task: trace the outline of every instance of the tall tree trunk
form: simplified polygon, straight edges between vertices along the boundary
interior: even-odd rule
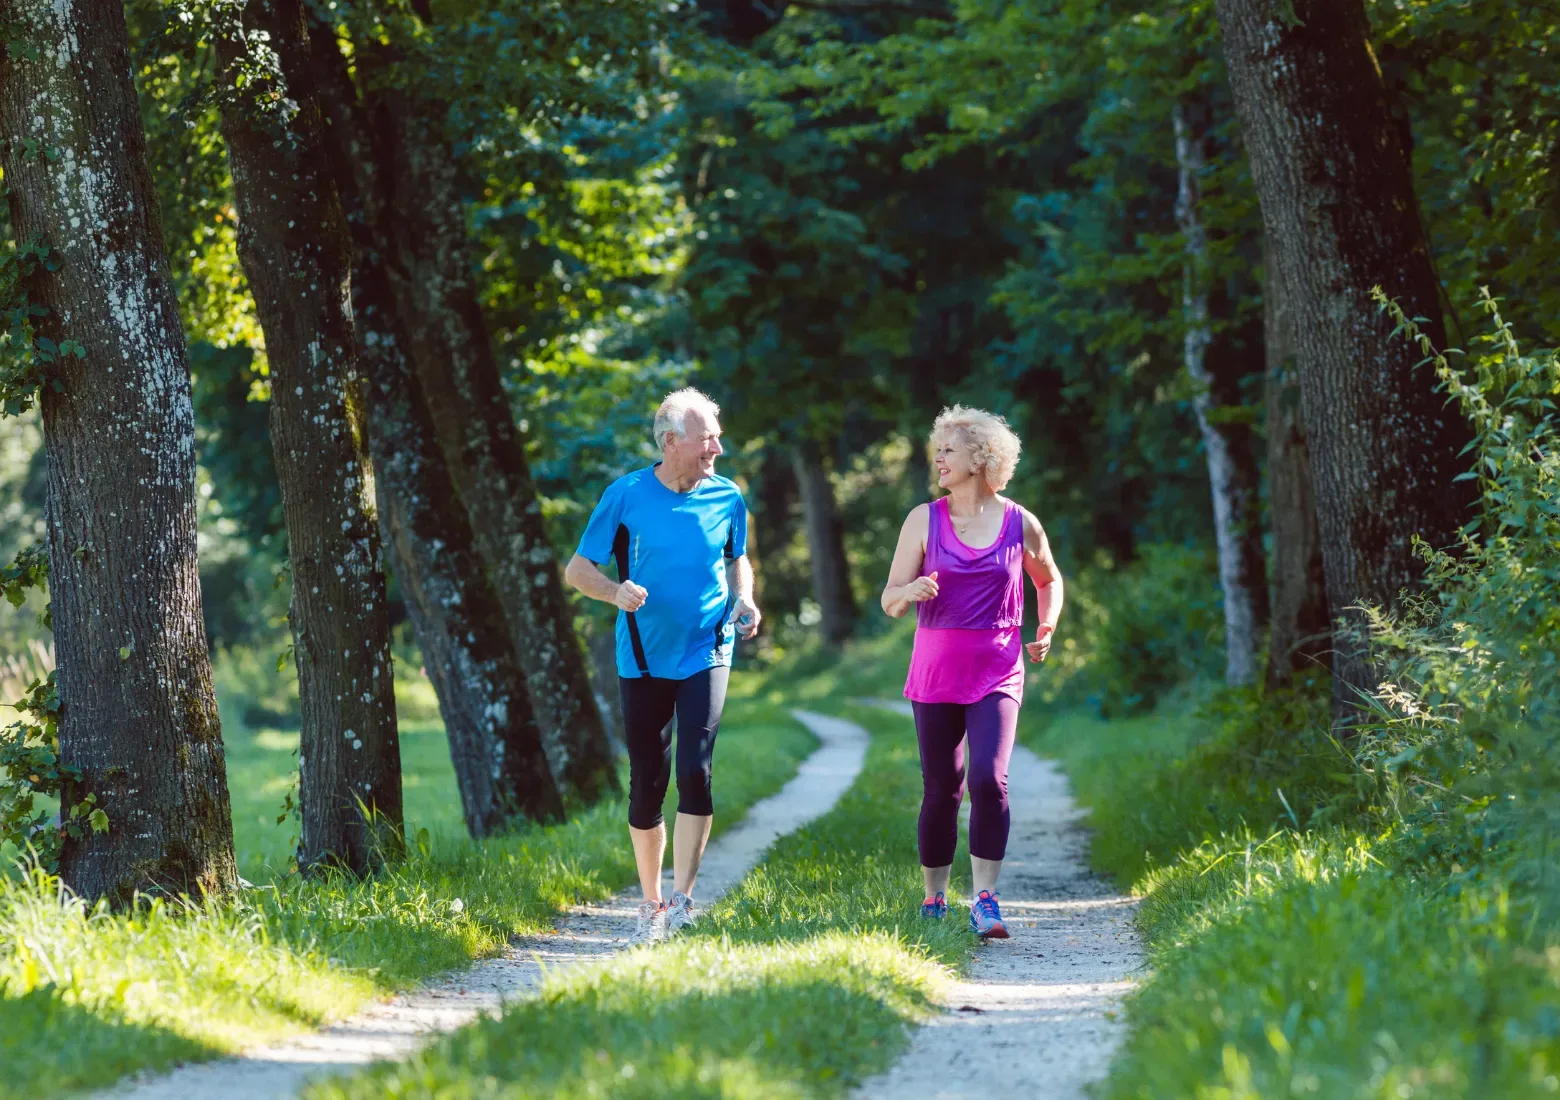
[[[1424,330],[1438,344],[1444,344],[1439,297],[1407,162],[1372,51],[1362,0],[1216,0],[1228,70],[1265,224],[1292,311],[1304,420],[1306,424],[1331,615],[1343,625],[1334,646],[1334,719],[1340,727],[1354,722],[1358,693],[1374,688],[1360,603],[1391,606],[1424,576],[1411,544],[1417,534],[1436,547],[1451,546],[1473,500],[1471,481],[1454,482],[1470,428],[1436,393],[1433,373],[1416,369],[1420,351],[1392,335],[1393,323],[1370,299],[1375,285],[1402,299],[1407,314],[1424,318]]]
[[[591,687],[585,659],[554,552],[547,539],[540,504],[525,455],[524,442],[502,383],[475,285],[453,151],[442,132],[443,105],[411,99],[405,92],[387,87],[378,92],[377,119],[394,144],[383,149],[382,173],[388,186],[392,230],[399,260],[398,300],[411,344],[411,357],[441,445],[467,512],[526,675],[526,682],[556,780],[567,795],[591,802],[618,786],[615,760]]]
[[[194,428],[187,355],[169,272],[156,197],[149,177],[122,7],[116,0],[0,0],[0,25],[7,27],[8,57],[0,63],[0,156],[17,241],[44,243],[51,254],[24,282],[29,299],[49,312],[34,321],[38,337],[80,343],[84,357],[66,354],[50,366],[41,401],[48,462],[47,524],[63,762],[78,768],[110,820],[109,831],[66,844],[60,866],[65,883],[83,896],[125,902],[137,889],[219,893],[237,885],[224,755],[201,609],[196,544]]]
[[[375,299],[390,289],[386,284],[357,292],[363,331],[376,335],[376,354],[364,358],[370,374],[369,434],[374,458],[377,494],[392,558],[446,727],[468,830],[475,838],[503,829],[517,816],[546,821],[562,816],[563,804],[549,767],[499,604],[480,562],[466,515],[453,494],[450,478],[397,333],[388,329],[389,313]]]
[[[300,754],[301,868],[330,863],[362,874],[380,863],[382,844],[393,843],[403,829],[401,775],[384,574],[369,492],[368,458],[354,406],[359,370],[350,296],[351,243],[326,154],[319,107],[308,71],[308,45],[300,0],[250,0],[243,8],[228,8],[215,35],[224,72],[223,123],[239,217],[238,249],[265,334],[271,381],[270,430],[287,531],[292,590],[289,616],[299,680],[301,727]]]
[[[1267,680],[1270,687],[1282,686],[1297,671],[1329,665],[1331,633],[1322,553],[1294,355],[1289,305],[1275,264],[1265,263],[1264,326],[1267,365],[1265,393],[1270,521],[1273,543],[1272,612]]]
[[[810,575],[803,575],[790,552],[797,529],[796,516],[799,493],[794,460],[788,449],[772,446],[764,451],[752,501],[756,515],[750,525],[750,551],[755,548],[763,569],[755,569],[755,594],[766,615],[778,621],[784,616],[794,616],[810,583]],[[764,631],[761,636],[771,638],[772,632]]]
[[[597,622],[587,632],[585,644],[591,665],[593,689],[597,704],[617,751],[622,752],[626,744],[626,732],[617,672],[615,628],[611,625]]]
[[[382,528],[447,731],[468,830],[477,838],[507,825],[516,814],[544,821],[562,814],[562,800],[549,766],[510,636],[409,361],[390,271],[395,259],[386,224],[389,214],[366,119],[332,28],[310,20],[314,82],[324,115],[332,168],[354,246],[352,294],[363,371],[368,381],[367,426]]]
[[[1206,167],[1209,113],[1206,103],[1178,101],[1172,111],[1179,180],[1176,211],[1184,248],[1183,272],[1184,362],[1194,387],[1193,406],[1204,444],[1209,475],[1226,631],[1226,684],[1247,685],[1257,680],[1262,628],[1267,614],[1267,595],[1260,521],[1259,480],[1249,426],[1238,417],[1220,416],[1220,411],[1240,404],[1241,394],[1210,370],[1210,350],[1216,339],[1210,304],[1211,264],[1208,235],[1202,221],[1201,179]]]
[[[829,644],[838,645],[847,640],[855,628],[856,612],[843,540],[843,527],[828,472],[812,444],[795,449],[794,458],[807,533],[814,597],[820,607],[822,635]]]

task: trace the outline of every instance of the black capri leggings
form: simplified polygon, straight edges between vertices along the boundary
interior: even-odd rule
[[[662,807],[668,786],[672,761],[672,717],[677,719],[676,769],[679,813],[700,816],[713,815],[711,788],[713,750],[729,681],[730,668],[719,665],[682,680],[648,677],[619,679],[630,768],[629,824],[636,829],[651,829],[663,822]]]

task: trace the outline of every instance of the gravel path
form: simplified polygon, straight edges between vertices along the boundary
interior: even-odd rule
[[[1036,1100],[1082,1099],[1085,1085],[1103,1076],[1122,1029],[1114,1013],[1142,959],[1132,923],[1134,904],[1087,870],[1085,836],[1076,824],[1080,815],[1060,768],[1020,746],[1014,750],[1009,777],[1012,830],[1000,885],[1002,912],[1014,938],[983,945],[965,979],[954,983],[947,995],[946,1012],[915,1032],[908,1053],[887,1072],[864,1083],[856,1095],[864,1100],[1002,1095]],[[889,702],[880,705],[908,715],[909,704]],[[948,919],[967,919],[967,912],[955,908]]]
[[[505,1003],[538,988],[546,970],[585,963],[622,949],[633,929],[639,893],[636,887],[598,905],[576,907],[559,919],[554,934],[514,939],[501,954],[381,1004],[334,1026],[279,1045],[251,1050],[239,1057],[189,1065],[156,1077],[128,1081],[98,1094],[100,1100],[180,1100],[215,1097],[225,1100],[278,1100],[294,1096],[308,1080],[347,1071],[370,1062],[406,1058],[438,1035],[469,1023],[482,1013],[497,1014]],[[867,733],[854,723],[796,710],[793,714],[817,736],[821,746],[801,764],[797,775],[778,793],[754,805],[742,821],[708,845],[696,891],[701,905],[706,907],[750,871],[773,842],[830,810],[861,770],[867,744]],[[672,882],[668,870],[665,889],[669,897]]]

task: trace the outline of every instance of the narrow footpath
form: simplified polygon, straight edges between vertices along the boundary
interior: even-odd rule
[[[1101,1079],[1123,1030],[1115,1014],[1142,958],[1132,921],[1134,904],[1087,869],[1086,838],[1065,777],[1056,765],[1019,746],[1014,752],[1008,775],[1012,828],[1000,885],[1000,904],[1013,939],[984,944],[966,977],[949,987],[944,1013],[914,1032],[910,1049],[891,1070],[864,1083],[855,1095],[863,1100],[886,1100],[978,1097],[998,1093],[1027,1100],[1082,1100],[1086,1084]],[[909,715],[909,704],[884,701],[883,707]],[[954,909],[948,919],[968,919],[966,910]]]
[[[546,973],[600,959],[627,946],[640,896],[636,886],[601,904],[572,908],[560,918],[552,935],[515,938],[501,955],[394,998],[334,1026],[282,1044],[251,1050],[236,1058],[187,1065],[166,1074],[125,1082],[97,1094],[100,1100],[172,1100],[219,1097],[223,1100],[281,1100],[292,1097],[311,1079],[343,1073],[375,1061],[405,1059],[439,1035],[465,1025],[537,989]],[[782,790],[752,806],[743,820],[708,845],[695,890],[701,908],[707,908],[754,867],[773,842],[829,811],[854,781],[863,764],[868,740],[865,731],[851,722],[798,710],[794,713],[821,742]],[[664,888],[671,894],[670,870]]]

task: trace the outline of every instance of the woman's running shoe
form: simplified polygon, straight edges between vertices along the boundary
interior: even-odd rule
[[[938,891],[936,895],[925,899],[921,907],[921,914],[922,918],[941,919],[947,915],[948,907],[944,892]]]
[[[971,907],[970,922],[971,931],[985,939],[1009,939],[1009,933],[1002,919],[997,899],[999,895],[986,891],[981,891]]]
[[[682,891],[673,892],[672,897],[666,908],[666,933],[668,937],[676,934],[695,921],[695,911],[693,900]]]
[[[631,945],[637,946],[661,942],[667,939],[667,906],[663,903],[652,901],[644,901],[638,908],[635,931],[630,941]]]

